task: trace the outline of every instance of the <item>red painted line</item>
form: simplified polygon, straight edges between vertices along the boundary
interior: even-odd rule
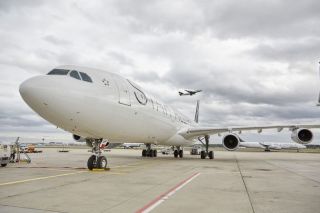
[[[170,189],[166,192],[162,194],[153,200],[143,207],[137,211],[135,212],[138,213],[145,213],[150,211],[160,204],[166,199],[172,195],[177,191],[181,189],[181,188],[199,175],[201,174],[198,172],[196,173],[195,173],[186,179],[182,181],[175,186]]]

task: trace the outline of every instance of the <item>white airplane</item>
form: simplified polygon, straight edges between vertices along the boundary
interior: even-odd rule
[[[304,145],[292,142],[285,143],[269,142],[240,142],[240,147],[253,148],[261,148],[265,150],[265,151],[269,151],[272,149],[276,150],[287,149],[297,149],[297,150],[301,149],[305,149],[307,147]]]
[[[201,92],[203,90],[198,90],[184,89],[186,90],[181,90],[178,92],[180,96],[186,96],[187,95],[191,96],[196,94],[197,93]]]
[[[208,150],[210,135],[226,133],[222,141],[223,146],[228,150],[235,150],[239,148],[240,140],[236,132],[248,130],[256,130],[260,133],[264,129],[276,129],[280,131],[285,128],[292,130],[292,139],[296,142],[302,144],[310,143],[314,137],[310,128],[319,128],[320,125],[284,125],[241,127],[204,127],[186,117],[173,108],[166,105],[148,95],[137,85],[133,82],[116,74],[99,70],[75,66],[59,66],[45,75],[36,76],[25,81],[20,85],[20,93],[25,102],[42,117],[53,124],[71,133],[76,141],[86,141],[87,145],[92,146],[92,153],[87,163],[88,169],[107,167],[107,159],[102,154],[100,145],[106,140],[110,143],[146,143],[146,149],[142,150],[142,157],[152,157],[156,156],[156,150],[151,149],[151,144],[174,146],[174,157],[183,157],[183,151],[182,146],[191,146],[198,140],[203,141],[206,149],[201,152],[201,158],[214,158],[214,152]]]

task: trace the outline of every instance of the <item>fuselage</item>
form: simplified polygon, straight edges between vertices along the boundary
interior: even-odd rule
[[[54,125],[71,133],[87,138],[99,139],[103,138],[112,143],[149,143],[171,145],[189,145],[194,142],[191,140],[187,140],[178,134],[180,130],[197,125],[185,116],[173,108],[163,104],[159,101],[146,94],[141,88],[131,81],[116,74],[109,72],[88,68],[73,66],[59,66],[46,75],[37,76],[27,80],[20,85],[20,93],[25,102],[36,112],[42,117]]]

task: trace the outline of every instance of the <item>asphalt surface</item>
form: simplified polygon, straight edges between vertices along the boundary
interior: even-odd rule
[[[86,162],[90,154],[87,150],[71,150],[67,153],[60,153],[55,149],[44,149],[43,153],[31,154],[32,163],[11,164],[7,167],[0,169],[0,213],[13,212],[33,212],[37,213],[50,212],[177,212],[253,212],[257,213],[264,212],[320,212],[320,154],[270,152],[238,152],[216,151],[214,160],[207,159],[203,160],[196,156],[190,156],[186,151],[183,159],[175,159],[171,156],[164,156],[159,153],[157,158],[140,158],[141,150],[114,150],[106,153],[110,171],[87,171]]]

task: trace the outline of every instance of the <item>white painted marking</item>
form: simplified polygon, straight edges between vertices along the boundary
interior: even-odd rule
[[[165,193],[161,195],[137,211],[136,213],[147,213],[153,210],[154,209],[163,202],[168,199],[178,191],[189,183],[193,180],[200,175],[200,173],[196,173],[181,182]]]

